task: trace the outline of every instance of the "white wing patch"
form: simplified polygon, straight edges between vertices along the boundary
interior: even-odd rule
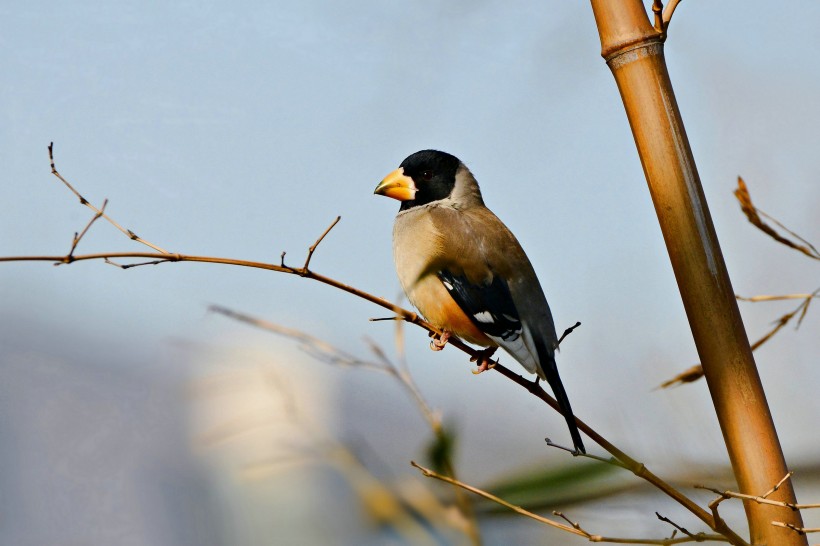
[[[494,319],[492,315],[487,311],[483,311],[473,315],[474,319],[479,322],[485,324],[490,324],[494,323]],[[446,281],[444,285],[447,285]]]

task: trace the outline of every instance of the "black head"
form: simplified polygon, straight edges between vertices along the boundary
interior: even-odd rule
[[[461,163],[459,159],[450,154],[435,150],[424,150],[415,153],[406,158],[400,165],[405,175],[411,177],[417,189],[415,196],[412,200],[402,201],[401,210],[405,210],[410,208],[446,198],[450,196],[456,184],[456,173]]]

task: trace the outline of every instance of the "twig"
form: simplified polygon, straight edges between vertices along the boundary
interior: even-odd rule
[[[143,244],[155,250],[164,254],[171,254],[171,253],[137,236],[133,231],[124,228],[107,215],[100,209],[98,209],[87,200],[56,170],[53,154],[53,142],[48,145],[49,158],[52,174],[56,176],[79,200],[81,204],[86,206],[107,220],[112,225],[128,237],[133,240]]]
[[[679,525],[670,519],[666,517],[661,515],[659,512],[655,512],[656,517],[660,520],[673,526],[677,530],[689,537],[695,538],[697,536],[692,533],[685,528]]]
[[[667,30],[674,12],[681,0],[671,0],[663,10],[663,13],[662,17],[664,30]]]
[[[283,326],[217,305],[210,305],[207,310],[222,315],[238,321],[297,341],[301,344],[300,348],[313,357],[327,364],[368,369],[386,373],[390,375],[396,375],[389,366],[360,359],[321,339],[299,330]]]
[[[792,524],[778,521],[772,521],[771,524],[775,526],[791,529],[801,535],[812,533],[816,533],[820,532],[820,528],[813,528],[799,527]]]
[[[654,15],[654,28],[659,34],[660,39],[663,41],[666,39],[668,27],[671,21],[672,16],[680,0],[670,0],[669,4],[664,8],[662,0],[653,0],[652,10]]]
[[[820,287],[811,294],[798,294],[786,296],[759,296],[760,299],[735,297],[749,301],[767,301],[779,299],[797,299],[798,295],[803,301],[792,311],[782,316],[775,321],[775,326],[769,331],[751,345],[751,350],[754,351],[768,341],[792,320],[795,316],[799,314],[796,328],[799,328],[808,310],[811,301],[820,295]],[[667,388],[674,385],[678,385],[693,382],[703,377],[703,369],[701,365],[697,364],[674,377],[662,383],[658,388]]]
[[[365,340],[371,350],[385,365],[398,380],[401,385],[415,401],[417,406],[434,433],[438,435],[444,433],[441,423],[441,418],[438,412],[433,410],[427,402],[409,371],[396,365],[373,340],[366,338]]]
[[[325,237],[338,223],[341,219],[341,216],[337,216],[335,220],[328,227],[309,248],[308,254],[302,268],[306,273],[308,270],[309,264],[315,251],[319,245]],[[282,255],[282,259],[284,262],[284,252]]]
[[[436,479],[464,489],[508,508],[520,514],[540,522],[576,535],[584,536],[583,532],[568,525],[562,524],[528,511],[518,506],[512,504],[492,494],[469,485],[449,477],[441,475],[430,469],[424,467],[411,460],[411,465],[421,471],[424,476]]]
[[[781,485],[791,478],[794,472],[790,470],[783,478],[768,491],[761,496],[762,498],[766,498],[775,492],[779,489]]]
[[[798,235],[773,218],[753,205],[747,186],[741,177],[738,177],[738,187],[734,193],[736,198],[740,204],[742,211],[746,215],[749,222],[774,239],[784,245],[794,249],[813,259],[820,260],[820,252],[810,243],[802,237]],[[773,228],[764,222],[760,217],[760,215],[767,217],[779,227],[804,244],[800,244],[781,235]]]
[[[729,528],[723,520],[716,521],[712,516],[691,499],[667,483],[648,469],[644,464],[637,461],[616,447],[581,420],[576,417],[576,426],[601,447],[612,455],[623,467],[631,472],[636,476],[648,482],[683,506],[702,521],[714,531],[726,537],[730,543],[737,545],[747,545],[746,541]],[[550,396],[536,382],[530,381],[517,374],[500,364],[496,364],[493,369],[518,384],[549,405],[555,410],[560,412],[557,402]],[[455,346],[454,338],[450,338],[448,343]]]
[[[653,3],[652,10],[654,14],[654,27],[657,32],[663,37],[665,33],[665,27],[663,23],[663,17],[662,15],[664,6],[662,0],[654,0]]]
[[[105,258],[104,261],[108,264],[124,270],[129,269],[135,267],[151,265],[156,265],[167,262],[176,261],[180,261],[179,259],[171,258],[166,258],[160,259],[144,262],[133,263],[127,264],[120,264],[108,258]],[[61,265],[60,263],[56,263],[53,265]]]
[[[775,301],[797,299],[818,298],[818,291],[816,291],[812,293],[777,295],[761,295],[749,297],[745,297],[738,295],[735,296],[737,300],[741,301],[752,302]]]
[[[552,442],[550,438],[544,438],[548,446],[567,452],[573,455],[573,456],[587,458],[622,468],[627,470],[631,470],[621,462],[614,458],[607,458],[587,453],[578,452],[575,448],[560,445]]]
[[[696,381],[705,375],[701,364],[696,364],[668,380],[665,381],[659,385],[656,389],[663,389]]]
[[[810,258],[820,260],[820,251],[804,238],[797,234],[769,215],[757,208],[753,203],[747,187],[742,177],[738,177],[738,186],[734,194],[749,222],[780,243],[799,251]],[[768,341],[796,315],[800,313],[797,323],[798,328],[807,312],[812,299],[818,297],[820,288],[811,294],[795,294],[780,296],[768,296],[764,295],[747,298],[736,295],[736,299],[750,302],[795,299],[801,299],[805,300],[793,311],[777,319],[775,327],[750,346],[753,351]],[[703,377],[703,369],[699,363],[663,383],[658,388],[667,388],[671,386],[693,382]],[[783,236],[762,220],[760,216],[764,216],[801,243],[798,243]],[[666,9],[674,9],[673,5],[678,2],[670,2]],[[664,18],[666,18],[666,10],[664,10]]]
[[[561,523],[526,510],[488,492],[436,472],[420,465],[412,460],[411,465],[419,470],[423,475],[464,489],[470,492],[507,508],[521,515],[574,535],[584,537],[590,542],[607,543],[667,545],[679,544],[689,542],[701,542],[709,540],[727,542],[727,538],[719,535],[710,535],[702,534],[670,539],[652,539],[630,538],[608,537],[600,535],[594,535],[584,530],[578,522],[573,522],[561,512],[552,512],[555,516],[565,520],[567,524]]]
[[[566,329],[563,333],[558,340],[556,344],[557,346],[561,346],[560,345],[564,339],[576,329],[581,326],[581,321],[577,322],[572,326]]]
[[[724,525],[725,525],[725,522],[719,513],[719,505],[722,501],[726,499],[725,497],[718,497],[709,503],[708,506],[712,514],[714,521]]]
[[[788,508],[794,511],[799,510],[820,508],[820,503],[808,504],[798,504],[781,501],[772,500],[760,495],[752,495],[740,493],[728,490],[722,491],[711,487],[700,485],[695,485],[695,488],[710,491],[720,496],[721,501],[730,498],[740,499],[755,502],[759,504],[763,504]]]
[[[78,234],[75,232],[70,250],[67,257],[71,258],[78,245],[80,241],[85,235],[96,220],[103,216],[108,200],[104,199],[101,209],[97,212],[94,215],[89,221],[81,232]]]

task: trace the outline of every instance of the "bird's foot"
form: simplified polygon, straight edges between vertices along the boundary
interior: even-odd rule
[[[479,374],[495,367],[496,363],[491,360],[491,358],[496,351],[498,347],[490,347],[482,350],[474,357],[469,360],[472,362],[478,362],[478,369],[471,371],[475,375]]]
[[[432,339],[430,342],[430,346],[431,350],[436,351],[440,351],[444,348],[448,341],[451,336],[451,334],[445,330],[440,335],[438,334],[431,333],[430,336]]]

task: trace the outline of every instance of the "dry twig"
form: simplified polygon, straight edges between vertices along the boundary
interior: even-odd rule
[[[432,409],[422,395],[410,373],[399,368],[383,351],[376,343],[368,339],[364,339],[369,348],[377,358],[376,362],[361,359],[348,353],[326,341],[300,330],[286,327],[243,313],[238,312],[220,305],[210,305],[208,310],[270,332],[298,341],[301,349],[312,357],[327,364],[348,367],[352,367],[385,373],[395,378],[416,403],[422,415],[434,431],[441,427],[441,419],[438,411]]]
[[[793,510],[811,509],[820,508],[820,503],[806,504],[798,504],[768,499],[768,496],[778,489],[781,484],[787,479],[791,477],[792,473],[790,471],[778,484],[765,494],[761,495],[753,495],[745,494],[728,490],[722,491],[714,488],[696,484],[695,488],[710,491],[720,496],[714,501],[720,502],[732,498],[754,502],[760,504],[765,504],[787,508]]]
[[[778,521],[771,521],[772,525],[776,526],[790,529],[796,532],[801,535],[812,533],[816,533],[820,532],[820,528],[815,528],[799,527],[792,524]]]
[[[756,207],[753,203],[747,187],[742,178],[738,176],[738,186],[734,194],[750,223],[777,241],[789,247],[799,251],[810,258],[820,260],[820,253],[811,243]],[[746,297],[736,296],[737,300],[754,302],[793,299],[801,299],[805,300],[793,312],[785,314],[777,320],[774,328],[750,346],[753,351],[768,341],[793,318],[799,311],[800,315],[797,324],[798,328],[807,312],[812,299],[818,297],[820,289],[810,294],[793,294],[777,296],[762,296]],[[703,377],[703,369],[699,363],[663,383],[658,388],[665,388],[695,381]],[[766,217],[795,240],[790,239],[780,234],[773,228],[762,220],[761,216]],[[671,2],[667,8],[673,6]]]
[[[685,528],[676,523],[669,518],[661,515],[659,512],[655,512],[656,517],[661,521],[669,524],[675,528],[672,538],[678,530],[686,536],[696,540],[697,541],[702,541],[703,533],[698,533],[696,534],[692,533]]]
[[[734,193],[740,204],[742,210],[752,224],[765,233],[777,241],[784,245],[794,249],[813,259],[820,260],[820,252],[810,243],[805,239],[784,226],[783,224],[754,206],[746,184],[741,177],[738,177],[738,188]],[[762,220],[760,216],[764,216],[790,235],[799,242],[788,238],[780,234],[773,228]]]
[[[715,519],[720,519],[718,513],[718,508],[719,504],[726,500],[733,498],[753,502],[786,508],[795,511],[805,509],[809,509],[820,508],[820,503],[810,504],[798,504],[781,501],[772,500],[767,498],[772,494],[778,490],[782,484],[792,477],[793,472],[788,472],[782,479],[769,490],[760,496],[744,494],[728,490],[722,491],[714,488],[696,484],[696,488],[710,491],[718,495],[709,505]],[[770,524],[790,529],[802,535],[807,533],[820,532],[820,529],[798,527],[792,524],[773,520]]]
[[[98,209],[93,205],[78,192],[56,169],[53,153],[53,142],[49,144],[48,149],[50,164],[52,174],[58,178],[79,200],[81,204],[86,206],[105,219],[112,225],[132,240],[136,241],[164,254],[171,254],[171,253],[139,237],[132,231],[121,226],[110,217],[104,213],[104,209],[107,202],[107,198],[104,202],[102,209]],[[84,232],[90,227],[90,223]],[[70,253],[66,256],[70,258]]]
[[[653,0],[652,10],[654,15],[654,28],[659,34],[662,41],[666,39],[668,27],[675,10],[680,2],[680,0],[671,0],[665,8],[664,8],[662,0]]]
[[[583,529],[579,523],[572,521],[560,512],[552,512],[555,516],[565,520],[567,524],[561,523],[526,510],[520,506],[510,503],[499,497],[488,492],[436,472],[411,461],[411,465],[419,470],[424,476],[436,479],[461,488],[507,508],[521,515],[568,533],[585,538],[590,542],[607,543],[635,544],[670,545],[692,542],[718,541],[723,542],[729,542],[725,536],[700,533],[677,538],[661,539],[651,539],[610,537],[592,534]]]
[[[748,298],[736,296],[739,300],[752,302],[797,299],[799,298],[804,300],[792,311],[778,318],[775,322],[775,326],[769,331],[751,345],[751,350],[754,351],[768,341],[792,320],[795,316],[799,315],[795,329],[799,328],[808,310],[810,304],[813,299],[820,297],[820,287],[815,292],[808,294],[798,294],[779,296],[759,296]],[[703,369],[701,365],[697,364],[661,384],[658,388],[666,388],[696,381],[703,376]]]

